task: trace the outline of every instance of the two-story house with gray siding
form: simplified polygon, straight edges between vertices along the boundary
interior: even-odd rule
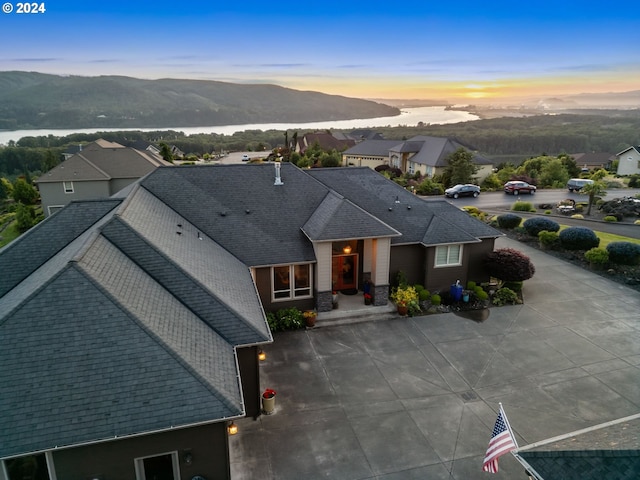
[[[172,165],[150,151],[142,151],[126,147],[117,143],[100,139],[85,146],[79,151],[48,172],[44,174],[36,180],[40,193],[44,215],[48,216],[57,211],[72,201],[104,198],[108,198],[160,166],[167,166]]]

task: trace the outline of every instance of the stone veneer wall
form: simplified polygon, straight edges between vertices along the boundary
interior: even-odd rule
[[[383,306],[388,304],[389,298],[389,285],[374,285],[373,288],[373,306]]]
[[[325,292],[317,292],[317,312],[325,312],[333,310],[332,295],[332,291],[327,291]]]

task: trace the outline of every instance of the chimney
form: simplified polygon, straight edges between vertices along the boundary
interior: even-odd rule
[[[275,168],[275,180],[274,185],[282,185],[284,184],[281,179],[280,168],[281,170],[281,162],[274,162]]]

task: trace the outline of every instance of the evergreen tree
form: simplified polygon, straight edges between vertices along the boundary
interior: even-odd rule
[[[464,148],[460,148],[446,158],[448,164],[444,170],[443,177],[447,180],[446,183],[449,186],[459,184],[473,183],[474,177],[478,170],[478,168],[473,162],[473,154]]]

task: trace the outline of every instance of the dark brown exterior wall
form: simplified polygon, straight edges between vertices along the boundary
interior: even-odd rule
[[[246,416],[256,419],[260,414],[260,386],[258,352],[258,347],[252,347],[238,348],[237,351],[243,395],[245,404]]]
[[[426,257],[427,273],[424,283],[425,288],[431,292],[448,292],[451,285],[458,280],[466,287],[467,281],[472,280],[479,284],[488,281],[489,277],[485,272],[483,266],[483,261],[486,255],[494,249],[494,239],[487,239],[480,243],[465,244],[463,248],[463,258],[462,265],[458,267],[448,267],[434,268],[436,247],[432,247],[428,248]]]
[[[71,480],[85,480],[99,475],[106,479],[135,480],[134,459],[178,451],[179,457],[181,478],[191,478],[197,474],[209,479],[230,479],[229,451],[226,422],[176,430],[169,432],[101,443],[95,445],[55,451],[53,456],[58,479]],[[184,450],[191,450],[193,461],[191,465],[186,465],[183,460]]]
[[[425,277],[425,248],[420,245],[407,245],[403,246],[392,246],[390,252],[390,258],[389,279],[390,285],[395,286],[397,283],[397,275],[400,270],[405,274],[409,284],[423,284]]]

